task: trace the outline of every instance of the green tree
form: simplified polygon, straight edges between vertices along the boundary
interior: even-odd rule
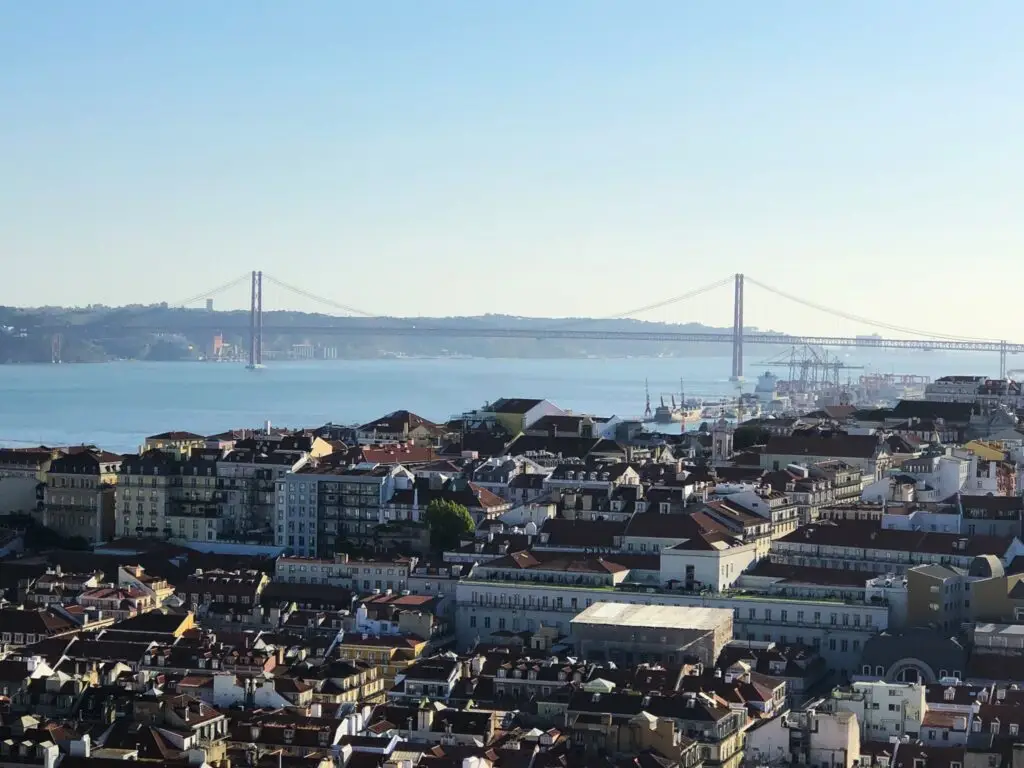
[[[475,524],[466,507],[455,502],[441,499],[435,499],[429,503],[426,512],[426,521],[430,534],[431,549],[440,552],[456,548],[459,543],[460,537],[475,530]]]

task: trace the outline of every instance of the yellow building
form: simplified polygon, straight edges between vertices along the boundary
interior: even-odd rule
[[[122,456],[90,447],[83,447],[53,460],[48,471],[42,506],[34,515],[42,524],[69,538],[80,537],[92,544],[109,540],[115,534],[115,488]]]
[[[146,438],[143,451],[157,450],[176,455],[180,457],[189,455],[193,449],[205,447],[206,437],[194,433],[182,431],[171,431],[155,435]]]

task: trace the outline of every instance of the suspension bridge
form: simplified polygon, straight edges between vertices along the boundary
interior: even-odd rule
[[[261,271],[252,271],[214,288],[166,307],[188,308],[248,282],[250,294],[248,321],[242,313],[224,314],[196,311],[175,323],[173,330],[154,321],[154,308],[121,311],[76,329],[102,330],[107,329],[185,333],[192,332],[235,333],[248,336],[250,366],[263,365],[263,338],[270,333],[316,336],[442,336],[454,338],[504,338],[586,340],[612,340],[626,342],[655,341],[673,343],[719,343],[732,345],[732,377],[744,376],[744,345],[753,344],[986,352],[998,354],[1000,377],[1006,377],[1008,355],[1024,353],[1024,344],[1002,340],[937,334],[855,315],[792,294],[740,273],[664,300],[601,318],[582,318],[551,322],[546,328],[503,328],[468,325],[439,324],[435,321],[385,317],[334,301],[287,283]],[[775,297],[877,330],[887,331],[904,337],[872,335],[843,337],[754,332],[744,328],[744,291],[748,284]],[[731,332],[687,332],[667,330],[614,331],[586,326],[600,320],[626,319],[691,299],[731,284],[733,317]],[[323,321],[295,324],[264,323],[263,292],[264,282],[307,300],[330,308],[348,318],[363,318],[360,324],[340,323],[341,317],[324,317]],[[66,327],[46,329],[56,334],[72,329]]]

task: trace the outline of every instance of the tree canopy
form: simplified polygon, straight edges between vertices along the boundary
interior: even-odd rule
[[[475,530],[475,524],[466,507],[455,502],[441,499],[435,499],[429,503],[426,512],[426,521],[430,534],[430,540],[431,548],[440,552],[458,547],[460,537]]]

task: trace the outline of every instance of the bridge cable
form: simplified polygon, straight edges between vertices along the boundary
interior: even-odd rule
[[[351,314],[357,315],[368,318],[380,318],[379,314],[367,312],[315,294],[284,282],[264,272],[263,277],[270,282],[279,287],[298,295],[311,300]]]
[[[190,297],[168,305],[171,307],[184,307],[202,299],[211,298],[239,285],[250,280],[251,276],[251,272],[246,272],[223,284]]]
[[[837,309],[824,306],[788,293],[761,282],[747,275],[745,281],[753,284],[768,292],[791,301],[827,314],[873,327],[924,338],[939,340],[974,342],[991,342],[998,343],[998,340],[948,334],[938,334],[877,321]]]
[[[733,282],[734,277],[730,275],[715,282],[674,297],[605,317],[595,318],[575,318],[566,322],[550,327],[549,330],[555,330],[584,323],[630,318],[636,315],[677,303],[711,291]]]
[[[251,279],[251,272],[246,272],[231,280],[214,288],[175,303],[169,303],[167,307],[183,307],[205,298],[210,298]]]

